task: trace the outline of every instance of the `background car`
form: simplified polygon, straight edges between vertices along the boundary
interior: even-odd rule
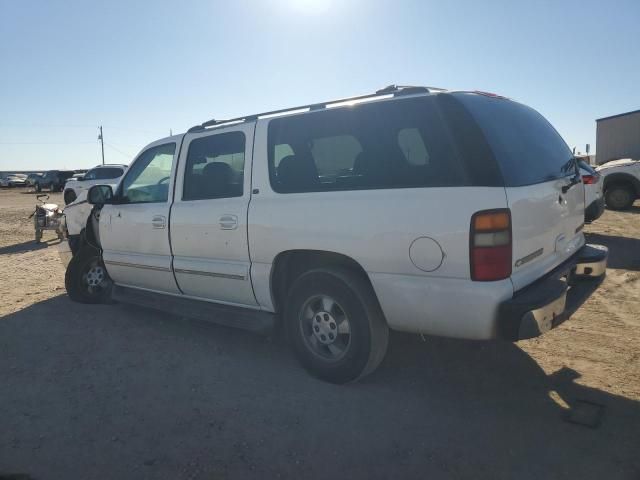
[[[0,179],[0,187],[22,187],[26,186],[26,181],[27,175],[23,174],[7,174],[4,178]]]
[[[73,176],[75,172],[71,170],[51,170],[47,172],[40,178],[35,181],[34,187],[38,192],[44,189],[49,189],[52,191],[62,191],[67,180]]]
[[[621,159],[607,162],[597,168],[597,172],[601,175],[603,183],[603,188],[606,205],[609,209],[618,210],[627,210],[631,208],[636,199],[640,198],[640,160],[628,159]]]
[[[604,210],[604,197],[602,187],[601,176],[597,171],[583,160],[578,160],[578,163],[584,186],[585,196],[585,223],[591,223],[600,217]]]
[[[77,199],[81,192],[85,191],[91,186],[99,184],[105,184],[110,185],[114,188],[126,170],[128,166],[120,164],[109,164],[105,165],[99,165],[95,167],[76,179],[69,179],[64,187],[64,192],[63,196],[65,204],[67,205],[73,202]]]
[[[34,187],[37,180],[41,178],[42,178],[42,173],[30,173],[29,175],[28,173],[26,180],[27,186]]]

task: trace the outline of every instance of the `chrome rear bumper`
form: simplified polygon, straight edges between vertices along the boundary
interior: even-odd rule
[[[598,287],[606,272],[608,248],[598,245],[585,245],[573,256],[544,277],[515,294],[513,298],[502,303],[499,308],[498,329],[498,336],[512,341],[536,337],[554,328],[569,318]]]

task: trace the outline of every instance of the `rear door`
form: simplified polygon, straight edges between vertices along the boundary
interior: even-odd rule
[[[251,160],[255,122],[201,133],[188,134],[185,138],[181,156],[175,198],[171,213],[171,243],[174,257],[173,264],[176,279],[180,288],[185,295],[222,303],[246,306],[257,306],[250,278],[250,262],[247,233],[247,210],[251,194],[250,185]]]
[[[503,175],[508,205],[512,216],[513,251],[512,281],[516,291],[536,280],[571,256],[584,242],[582,228],[584,221],[584,187],[580,179],[572,153],[555,129],[536,111],[526,106],[507,99],[476,94],[456,94],[475,118],[484,133]]]

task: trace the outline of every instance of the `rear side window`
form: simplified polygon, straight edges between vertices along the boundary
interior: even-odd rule
[[[243,180],[245,157],[245,135],[241,132],[235,132],[221,133],[195,139],[190,142],[185,169],[183,195],[182,200],[197,200],[221,198],[238,197],[243,196]]]
[[[502,172],[506,187],[514,187],[535,184],[575,174],[575,162],[572,152],[558,133],[544,117],[531,108],[513,101],[476,94],[459,93],[453,95],[464,105],[474,118],[482,131]]]
[[[268,135],[270,183],[276,192],[285,193],[317,191],[394,188],[462,186],[485,184],[476,177],[477,168],[469,168],[467,160],[460,152],[450,131],[451,126],[434,97],[422,97],[365,104],[273,119],[269,122]],[[501,183],[498,176],[489,180],[489,184]]]
[[[103,167],[105,168],[94,169],[94,178],[98,180],[105,179],[112,179],[120,177],[123,173],[123,169],[118,167]]]

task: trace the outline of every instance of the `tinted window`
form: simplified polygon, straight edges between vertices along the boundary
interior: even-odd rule
[[[121,184],[121,202],[126,203],[166,202],[168,198],[168,188],[170,181],[176,143],[170,143],[150,148],[143,152],[135,161]]]
[[[309,191],[344,190],[356,189],[458,186],[485,184],[490,185],[500,184],[501,176],[486,174],[487,169],[476,168],[456,145],[446,107],[443,110],[434,96],[414,99],[406,99],[359,105],[279,118],[270,121],[268,137],[269,147],[269,165],[271,184],[275,191],[285,193]],[[492,174],[496,171],[489,168]]]
[[[183,195],[183,200],[195,200],[221,198],[238,197],[243,195],[243,179],[245,155],[245,135],[241,132],[228,132],[197,138],[190,142],[185,169]]]
[[[91,169],[93,170],[89,170],[83,177],[83,180],[95,180],[96,178],[96,174],[98,169]]]
[[[119,167],[105,167],[103,168],[95,169],[95,179],[99,180],[104,179],[114,179],[119,177],[123,174],[123,169]]]
[[[478,123],[486,138],[501,169],[506,186],[521,186],[539,183],[570,175],[575,175],[575,162],[571,151],[561,137],[546,119],[533,109],[513,101],[476,94],[461,94],[453,95],[462,102]]]

